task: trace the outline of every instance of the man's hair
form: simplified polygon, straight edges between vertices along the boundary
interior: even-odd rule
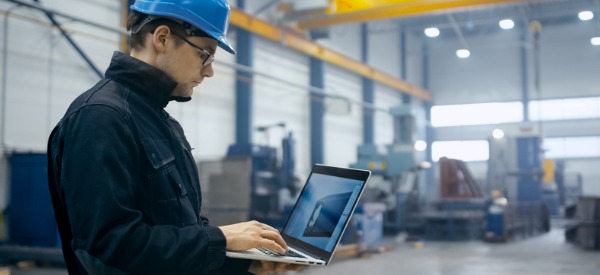
[[[172,32],[182,35],[186,36],[185,28],[180,24],[174,21],[167,18],[161,18],[159,19],[153,20],[144,25],[137,33],[131,33],[129,40],[129,44],[130,48],[138,50],[144,47],[145,38],[148,33],[153,33],[159,26],[164,25],[168,26]],[[128,17],[127,26],[127,31],[132,31],[134,27],[144,20],[148,15],[137,12],[132,10]],[[175,45],[179,46],[183,41],[175,34]]]

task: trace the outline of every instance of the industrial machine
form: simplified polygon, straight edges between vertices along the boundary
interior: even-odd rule
[[[410,105],[405,105],[391,108],[389,112],[393,119],[393,130],[394,135],[393,144],[385,146],[385,153],[381,151],[375,144],[362,144],[357,149],[357,163],[351,164],[350,167],[371,170],[373,176],[361,201],[366,202],[385,202],[386,208],[383,217],[384,231],[392,233],[403,231],[412,226],[414,214],[418,211],[419,204],[420,174],[422,170],[430,167],[429,163],[423,162],[423,156],[415,150],[416,134],[416,112]]]
[[[226,159],[243,157],[250,158],[251,162],[250,183],[250,212],[248,218],[260,221],[271,225],[277,228],[282,228],[285,221],[287,208],[292,208],[294,200],[292,199],[299,190],[295,176],[295,140],[291,132],[287,132],[287,134],[282,140],[281,145],[282,155],[281,160],[278,159],[278,148],[267,145],[249,145],[245,146],[233,145],[228,148]],[[268,136],[270,130],[276,128],[286,129],[284,122],[275,124],[257,127],[256,130]]]
[[[481,239],[485,218],[485,210],[487,202],[481,187],[472,175],[464,162],[460,160],[443,157],[438,160],[440,178],[439,183],[440,195],[437,201],[431,203],[430,207],[421,213],[420,217],[423,223],[423,231],[421,235],[423,238],[431,240],[466,240]]]
[[[544,175],[542,157],[543,153],[541,137],[535,135],[523,135],[514,137],[506,136],[490,139],[490,152],[488,174],[488,180],[494,199],[487,212],[486,240],[505,241],[539,234],[549,231],[550,214],[548,205],[544,200],[544,193],[552,192],[549,188],[544,186],[543,179]]]

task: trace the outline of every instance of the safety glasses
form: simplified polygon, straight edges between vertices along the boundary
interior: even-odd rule
[[[187,39],[181,35],[178,34],[174,32],[173,33],[191,46],[201,51],[201,58],[203,58],[203,63],[201,64],[205,67],[209,66],[214,60],[215,58],[214,54],[212,54],[206,50],[205,50],[191,42]]]

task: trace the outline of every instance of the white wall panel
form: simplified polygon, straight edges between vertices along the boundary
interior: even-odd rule
[[[401,60],[400,29],[397,23],[389,23],[389,21],[378,21],[368,24],[368,64],[384,72],[399,79],[401,70],[400,65]]]
[[[540,74],[541,88],[540,90],[542,98],[578,97],[587,96],[596,96],[600,94],[600,86],[598,80],[600,73],[600,47],[591,45],[590,41],[591,37],[596,37],[600,35],[597,23],[591,22],[593,21],[577,22],[567,25],[543,27],[540,36],[541,69]],[[537,99],[537,95],[532,91],[531,99]]]
[[[406,48],[407,46],[406,55],[407,71],[405,80],[409,83],[418,87],[423,87],[423,44],[421,36],[416,35],[407,32],[405,36],[406,38]]]
[[[388,112],[378,111],[375,112],[374,125],[374,142],[378,145],[389,145],[393,143],[393,137],[394,133],[393,124],[393,118]],[[402,105],[402,101],[401,94],[396,90],[380,84],[376,84],[375,89],[375,100],[374,100],[376,107],[388,110],[393,107]]]
[[[476,37],[467,39],[471,56],[465,59],[459,59],[454,52],[464,47],[456,39],[432,39],[428,41],[430,50],[429,67],[430,88],[434,93],[435,105],[461,103],[490,102],[519,100],[521,96],[521,81],[519,35],[517,29],[510,32],[503,32],[498,34]]]
[[[324,124],[324,158],[325,164],[337,166],[347,166],[351,163],[356,163],[356,149],[358,145],[362,144],[362,133],[363,129],[362,124],[362,107],[353,105],[350,113],[346,114],[334,114],[330,112],[326,112]],[[331,65],[326,65],[325,86],[327,92],[333,94],[344,96],[355,101],[362,101],[362,82],[360,77],[354,74]]]
[[[308,57],[298,52],[261,38],[256,38],[255,43],[254,69],[259,72],[285,81],[280,81],[256,74],[253,83],[254,98],[253,111],[254,118],[253,127],[275,124],[281,122],[286,123],[286,130],[292,132],[296,142],[296,172],[308,175],[310,171],[310,147],[309,96],[308,87],[309,80]],[[278,148],[278,153],[281,154],[281,139],[287,134],[283,130],[274,128],[268,136],[254,131],[253,140],[255,144],[266,144]],[[294,86],[284,82],[291,82]]]
[[[356,60],[360,60],[361,56],[361,45],[360,24],[347,24],[343,25],[335,25],[330,27],[330,34],[329,38],[320,39],[317,42],[333,50],[349,57]]]

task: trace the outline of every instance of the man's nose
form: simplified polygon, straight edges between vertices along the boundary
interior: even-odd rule
[[[212,66],[212,63],[207,66],[202,68],[201,73],[203,77],[211,77],[215,74],[214,73]]]

